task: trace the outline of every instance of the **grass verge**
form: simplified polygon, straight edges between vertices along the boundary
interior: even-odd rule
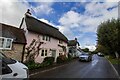
[[[104,56],[113,64],[120,64],[120,59],[112,58],[112,56]]]

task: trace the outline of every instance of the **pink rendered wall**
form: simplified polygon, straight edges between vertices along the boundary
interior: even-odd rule
[[[59,40],[51,37],[51,40],[49,41],[43,41],[42,39],[42,35],[38,34],[34,33],[28,31],[24,20],[22,27],[20,28],[25,30],[25,35],[27,40],[27,44],[26,47],[29,46],[33,39],[38,39],[38,35],[39,35],[40,39],[40,41],[44,42],[45,43],[41,45],[41,48],[50,50],[51,49],[57,50],[56,51],[57,55],[56,53],[56,59],[58,55],[59,57],[59,50],[63,49],[62,48],[58,46],[59,42]],[[43,60],[45,58],[41,56],[41,55],[40,53],[39,56],[35,59],[37,63],[38,61],[40,64]],[[62,46],[63,45],[67,47],[67,46],[67,43],[63,42]],[[52,56],[50,54],[47,56]],[[67,52],[68,52],[68,48],[67,48]],[[48,52],[50,52],[49,50]],[[41,51],[40,52],[41,54]]]
[[[59,44],[59,40],[51,37],[50,37],[50,41],[43,41],[42,38],[43,36],[39,34],[33,33],[28,31],[26,35],[27,43],[26,47],[29,46],[33,39],[36,39],[37,40],[38,39],[38,35],[39,35],[39,38],[41,42],[44,42],[41,46],[42,49],[47,49],[50,50],[50,49],[53,49],[56,50],[56,58],[57,58],[57,56],[59,56],[59,50],[63,49],[57,45]],[[37,63],[38,62],[41,63],[43,61],[44,58],[43,56],[41,56],[41,54],[39,54],[39,56],[35,59]],[[67,43],[63,42],[63,44],[60,45],[63,45],[67,47]],[[48,53],[48,56],[51,56],[51,54]],[[50,51],[47,51],[50,52]],[[40,52],[41,53],[41,52]]]

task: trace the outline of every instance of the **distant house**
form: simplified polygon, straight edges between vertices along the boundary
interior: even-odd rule
[[[19,61],[22,61],[24,52],[24,50],[26,43],[26,39],[24,33],[25,32],[21,29],[17,28],[13,26],[8,25],[1,23],[0,24],[0,49],[3,53],[4,52],[5,55],[11,58],[13,58]]]
[[[69,49],[68,53],[73,57],[77,57],[80,53],[81,51],[79,41],[78,43],[77,38],[74,39],[76,40],[69,40],[68,43],[68,51]]]
[[[23,29],[24,29],[25,33],[26,31],[25,35],[27,40],[26,50],[27,49],[31,46],[33,42],[37,41],[35,45],[33,46],[37,47],[37,44],[38,46],[40,42],[42,44],[39,47],[41,48],[37,51],[38,55],[35,59],[35,62],[42,63],[45,57],[51,56],[55,58],[55,62],[56,60],[56,59],[59,55],[63,55],[67,53],[68,49],[67,51],[67,45],[68,39],[56,28],[37,19],[32,16],[27,12],[25,15],[25,16],[22,21],[20,28]],[[36,50],[34,49],[33,49],[34,51],[33,52]]]

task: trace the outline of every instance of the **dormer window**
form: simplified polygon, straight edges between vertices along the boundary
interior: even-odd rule
[[[12,46],[13,39],[10,38],[0,37],[0,49],[6,49],[11,50]]]

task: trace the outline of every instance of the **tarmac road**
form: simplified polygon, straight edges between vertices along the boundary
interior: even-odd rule
[[[37,74],[31,76],[30,78],[117,78],[119,77],[115,70],[114,69],[111,65],[106,58],[97,56],[98,55],[93,55],[93,60],[90,62],[81,62],[77,60],[61,67],[54,69],[46,71],[41,72]]]

